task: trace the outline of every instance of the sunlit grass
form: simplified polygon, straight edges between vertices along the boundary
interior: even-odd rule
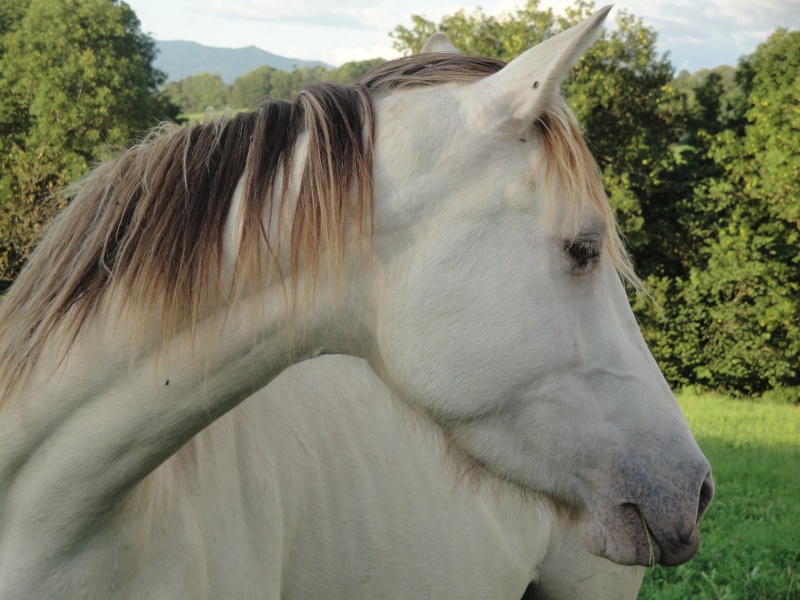
[[[205,112],[191,113],[182,113],[176,118],[177,123],[186,124],[203,123],[216,116],[221,116],[227,112],[232,115],[249,110],[246,108],[228,108],[217,110],[210,109]]]
[[[687,564],[673,569],[658,567],[650,569],[639,597],[643,599],[676,600],[681,599],[800,600],[800,473],[800,408],[786,404],[769,404],[731,399],[686,391],[678,396],[681,406],[700,446],[712,464],[716,489],[715,498],[701,526],[703,541],[697,556]]]

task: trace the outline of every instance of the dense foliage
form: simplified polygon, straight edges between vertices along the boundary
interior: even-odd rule
[[[574,68],[564,90],[603,172],[606,188],[641,274],[658,300],[658,306],[635,298],[638,316],[655,356],[673,385],[696,384],[740,394],[764,394],[800,402],[800,32],[777,31],[735,70],[729,67],[676,77],[668,58],[655,53],[656,34],[637,18],[618,9],[615,29],[605,31]],[[435,23],[414,15],[412,28],[397,27],[393,35],[397,50],[414,53],[434,31],[445,31],[466,53],[485,54],[508,61],[529,47],[590,15],[594,6],[579,1],[560,18],[534,1],[500,17],[460,11]]]
[[[652,340],[673,381],[750,394],[768,393],[794,402],[800,401],[800,204],[800,32],[776,31],[754,54],[742,60],[735,76],[736,85],[727,93],[719,87],[721,78],[709,78],[698,90],[698,100],[707,102],[695,114],[696,132],[693,147],[681,155],[686,163],[681,170],[690,171],[691,193],[679,200],[680,213],[671,228],[682,233],[692,251],[681,258],[683,270],[664,283],[666,323]]]
[[[659,303],[633,299],[644,333],[669,381],[675,385],[699,385],[736,394],[766,395],[800,402],[800,33],[780,29],[738,66],[675,75],[668,58],[655,52],[656,33],[633,15],[617,9],[615,28],[605,31],[576,66],[564,89],[602,170],[606,188],[640,272]],[[121,145],[163,116],[175,118],[175,104],[185,113],[253,107],[262,97],[289,98],[304,84],[324,80],[352,81],[380,63],[381,59],[348,63],[334,70],[306,68],[288,72],[261,66],[227,86],[218,75],[202,74],[167,84],[162,95],[163,75],[152,68],[154,47],[127,5],[110,0],[25,0],[0,5],[0,291],[12,280],[44,220],[47,194],[80,176],[111,145]],[[392,35],[398,50],[416,53],[433,31],[445,31],[464,52],[508,60],[593,13],[593,4],[579,0],[560,16],[532,1],[503,15],[458,11],[436,23],[414,15],[411,28],[397,27]]]
[[[140,30],[136,16],[127,4],[104,0],[22,0],[0,3],[0,292],[12,280],[31,248],[43,223],[49,215],[50,194],[83,174],[90,164],[102,158],[106,147],[126,144],[130,138],[153,126],[160,118],[177,116],[176,108],[157,91],[164,78],[163,74],[153,69],[154,45]]]

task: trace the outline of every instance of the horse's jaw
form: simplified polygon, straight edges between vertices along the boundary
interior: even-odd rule
[[[449,414],[439,423],[448,429],[451,443],[491,473],[550,501],[564,520],[572,524],[589,552],[623,565],[677,565],[686,562],[697,552],[700,539],[698,525],[714,493],[709,465],[692,436],[665,381],[653,378],[649,386],[642,385],[638,376],[652,359],[643,356],[636,369],[626,376],[604,377],[601,369],[565,374],[553,363],[544,374],[531,378],[526,389],[510,389],[507,397],[494,399],[494,409],[460,418]],[[618,346],[616,352],[622,354],[625,347]]]
[[[457,447],[457,456],[472,456],[483,469],[550,503],[562,520],[575,526],[577,534],[589,552],[622,565],[677,566],[690,560],[698,550],[700,542],[699,523],[713,495],[713,483],[708,463],[696,447],[685,450],[678,445],[674,456],[649,456],[646,448],[632,448],[612,453],[599,449],[590,465],[580,465],[580,454],[562,450],[559,458],[546,460],[515,450],[520,447],[535,446],[526,434],[509,436],[510,444],[500,449],[497,444],[497,435],[506,429],[501,423],[491,426],[477,419],[468,423],[450,424],[449,442]]]

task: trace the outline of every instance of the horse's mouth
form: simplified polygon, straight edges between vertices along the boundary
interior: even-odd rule
[[[640,508],[635,505],[628,505],[636,510],[641,521],[642,527],[642,532],[645,538],[645,547],[647,550],[647,561],[643,563],[643,566],[650,567],[660,563],[662,554],[660,545],[648,526],[646,519]]]
[[[657,565],[668,566],[677,566],[686,562],[694,556],[699,547],[700,537],[697,525],[687,534],[676,531],[676,539],[672,541],[668,539],[659,539],[656,534],[648,524],[644,514],[638,506],[632,504],[625,506],[635,510],[640,523],[641,538],[637,540],[637,563],[643,566],[650,567]]]

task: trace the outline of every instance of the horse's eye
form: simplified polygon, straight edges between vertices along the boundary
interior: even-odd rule
[[[578,240],[565,241],[563,248],[572,264],[572,270],[584,272],[593,268],[599,260],[600,256],[600,244],[599,240],[593,239],[576,239]]]

